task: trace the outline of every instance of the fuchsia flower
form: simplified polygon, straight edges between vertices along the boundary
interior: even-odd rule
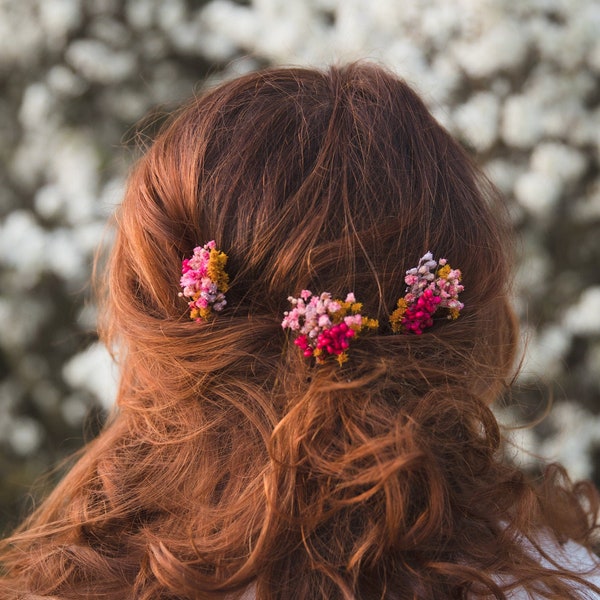
[[[298,298],[289,297],[288,299],[293,306],[292,310],[285,312],[282,327],[296,332],[297,336],[294,343],[301,348],[305,357],[309,358],[314,356],[318,363],[323,363],[327,355],[335,355],[340,365],[347,360],[347,352],[351,339],[364,329],[374,329],[378,327],[378,321],[361,315],[362,304],[357,302],[353,293],[349,293],[344,301],[333,299],[328,291],[314,297],[311,291],[303,290]]]
[[[458,294],[464,290],[464,286],[460,284],[461,276],[460,270],[451,268],[447,263],[446,259],[434,260],[431,252],[427,252],[421,259],[417,267],[410,269],[406,272],[405,282],[407,286],[405,296],[398,300],[397,307],[390,316],[391,329],[396,333],[400,332],[422,334],[423,330],[433,325],[433,316],[440,309],[448,309],[448,319],[456,319],[465,305],[458,300]]]
[[[214,311],[218,312],[222,310],[227,303],[224,295],[228,288],[229,278],[224,269],[227,261],[227,255],[217,249],[214,239],[201,247],[196,247],[191,258],[182,260],[182,276],[179,283],[183,289],[179,296],[190,298],[188,305],[190,309],[190,317],[197,322],[202,322],[208,320]]]

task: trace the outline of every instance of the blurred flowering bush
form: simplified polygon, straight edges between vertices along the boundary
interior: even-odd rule
[[[425,0],[409,3],[392,0],[257,0],[237,2],[230,0],[0,0],[0,383],[0,525],[17,521],[22,499],[34,477],[80,444],[83,419],[92,412],[90,436],[114,398],[116,375],[104,349],[94,340],[95,311],[88,284],[94,250],[111,235],[104,225],[121,195],[130,153],[131,126],[156,105],[171,106],[197,91],[199,82],[216,80],[270,64],[323,64],[369,58],[384,62],[419,89],[438,119],[478,155],[492,178],[510,200],[515,224],[521,235],[520,266],[515,286],[515,303],[524,324],[527,352],[520,378],[522,387],[499,413],[507,423],[534,415],[550,391],[557,401],[551,416],[534,429],[511,434],[520,446],[563,461],[575,477],[590,476],[600,480],[600,156],[600,4],[594,0]],[[520,452],[516,457],[529,466],[535,459]]]

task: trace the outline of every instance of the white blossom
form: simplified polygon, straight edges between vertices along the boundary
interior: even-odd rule
[[[73,286],[79,284],[82,277],[88,278],[86,271],[90,269],[90,264],[85,261],[85,256],[77,246],[76,239],[67,228],[60,228],[53,231],[47,238],[46,250],[45,255],[46,269],[53,272],[61,278],[68,282]]]
[[[591,449],[600,442],[600,417],[589,412],[573,402],[562,402],[554,405],[548,419],[549,423],[556,429],[556,434],[547,437],[539,446],[540,453],[547,461],[557,461],[563,464],[572,478],[576,480],[590,477],[592,473],[592,464],[590,454]]]
[[[536,217],[542,219],[549,219],[559,200],[562,192],[562,188],[560,180],[555,176],[532,171],[528,171],[517,178],[514,190],[515,196],[519,203],[529,212]]]
[[[85,92],[88,87],[87,81],[77,75],[69,68],[64,65],[55,65],[48,70],[46,79],[48,87],[56,96],[69,97],[74,97],[79,96]]]
[[[507,144],[519,148],[527,148],[533,146],[542,137],[541,107],[535,99],[525,95],[515,95],[508,98],[504,105],[502,128],[502,137]]]
[[[151,28],[155,21],[155,16],[161,0],[126,0],[124,9],[127,22],[132,28],[143,31]]]
[[[16,453],[23,456],[31,455],[38,447],[42,439],[43,431],[40,424],[33,419],[25,416],[21,416],[11,419],[10,426],[7,431],[6,438],[12,449]]]
[[[488,175],[496,186],[505,194],[509,195],[512,191],[517,177],[522,170],[517,166],[504,159],[495,159],[490,161],[485,165],[485,169]]]
[[[10,213],[4,222],[0,224],[0,263],[18,271],[22,286],[31,287],[37,283],[39,276],[44,268],[44,260],[46,245],[46,233],[38,224],[31,212],[24,210],[18,210]]]
[[[51,114],[54,107],[53,97],[47,86],[42,83],[37,82],[29,85],[24,92],[19,114],[19,120],[25,129],[34,129],[44,127]]]
[[[454,119],[459,131],[463,134],[465,138],[477,151],[482,152],[488,150],[495,142],[497,138],[499,113],[499,100],[494,94],[487,92],[481,92],[471,97],[468,101],[457,109],[454,114]]]
[[[178,26],[181,22],[185,22],[187,19],[187,14],[186,3],[182,0],[169,0],[169,2],[159,2],[157,5],[157,20],[160,27],[167,31]]]
[[[33,60],[37,59],[45,45],[45,33],[39,25],[37,14],[37,7],[33,1],[0,0],[0,66],[23,67]]]
[[[563,319],[564,327],[570,332],[574,334],[585,335],[596,335],[600,334],[600,286],[593,286],[584,290],[577,302],[566,310]]]
[[[90,37],[99,41],[114,49],[120,49],[125,48],[130,45],[130,40],[131,34],[130,30],[117,20],[107,16],[96,18],[92,21],[88,29]]]
[[[118,373],[115,365],[104,345],[98,342],[91,345],[84,351],[72,357],[70,361],[63,367],[63,376],[66,382],[72,387],[81,389],[91,393],[108,409],[113,405],[116,395]]]
[[[105,84],[118,83],[133,75],[136,65],[135,56],[129,51],[114,51],[101,41],[90,39],[80,39],[72,42],[66,50],[65,56],[69,64],[84,77],[91,81]]]
[[[587,163],[585,156],[579,151],[562,144],[551,142],[540,144],[535,148],[531,158],[531,167],[533,171],[550,177],[555,176],[563,181],[569,182],[578,179],[583,173],[586,167]]]
[[[520,66],[526,56],[528,48],[528,38],[527,33],[517,21],[507,22],[501,21],[475,39],[467,41],[462,41],[456,44],[454,51],[457,61],[471,77],[488,77],[499,71],[514,69]]]
[[[0,298],[0,347],[11,355],[21,356],[38,334],[41,326],[48,317],[49,309],[46,303],[37,299],[31,299],[25,296],[23,291],[23,295],[19,297],[19,302],[10,302],[4,298]]]
[[[72,426],[80,426],[84,420],[89,411],[89,403],[85,401],[85,398],[75,393],[65,398],[61,404],[60,409],[61,414],[67,423],[68,423]]]
[[[524,361],[520,371],[519,376],[522,381],[541,380],[551,382],[559,375],[563,367],[563,362],[571,344],[571,336],[563,327],[554,324],[545,327],[538,331],[529,329],[525,342],[525,348]]]
[[[80,25],[82,17],[82,9],[80,0],[39,0],[36,2],[39,12],[41,25],[48,41],[49,38],[56,47],[63,42],[68,33],[75,29]]]
[[[58,188],[65,217],[68,223],[74,225],[89,221],[96,212],[96,192],[98,184],[98,165],[99,157],[91,139],[77,132],[64,129],[57,140],[55,150],[49,158],[47,176]]]

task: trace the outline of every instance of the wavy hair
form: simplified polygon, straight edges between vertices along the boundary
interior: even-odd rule
[[[512,378],[518,327],[507,297],[511,276],[511,238],[502,198],[406,83],[378,66],[360,63],[324,71],[282,67],[246,75],[194,99],[173,115],[132,171],[124,200],[116,215],[117,237],[110,263],[103,337],[119,358],[121,377],[116,413],[51,495],[3,547],[2,594],[28,598],[199,599],[237,598],[251,590],[260,600],[502,598],[517,586],[550,599],[576,597],[571,584],[580,578],[559,565],[542,566],[526,545],[544,554],[539,532],[561,541],[571,537],[588,548],[599,503],[591,483],[571,484],[557,465],[536,485],[500,458],[501,433],[489,406]],[[279,325],[289,297],[306,288],[342,296],[353,290],[369,316],[380,318],[380,329],[353,342],[348,363],[316,365],[305,359]],[[422,335],[393,335],[386,319],[404,290],[404,274],[429,249],[463,271],[465,307],[457,321],[440,321]],[[229,257],[228,307],[207,324],[191,322],[178,287],[182,258],[212,238]]]

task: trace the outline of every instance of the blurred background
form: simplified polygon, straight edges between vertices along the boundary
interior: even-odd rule
[[[165,112],[207,85],[274,63],[317,66],[367,57],[389,66],[419,90],[437,118],[473,153],[509,200],[520,242],[515,304],[523,326],[524,360],[514,393],[496,411],[506,425],[530,423],[552,402],[550,414],[533,428],[507,430],[509,458],[535,472],[541,458],[563,461],[574,478],[590,477],[600,484],[600,2],[593,0],[99,0],[0,0],[0,534],[6,533],[29,511],[37,496],[61,474],[59,469],[43,480],[40,476],[96,434],[114,400],[117,372],[95,335],[96,310],[90,285],[92,259],[99,244],[110,245],[109,217],[121,198],[127,170],[136,154],[137,123],[144,117],[151,130]]]

